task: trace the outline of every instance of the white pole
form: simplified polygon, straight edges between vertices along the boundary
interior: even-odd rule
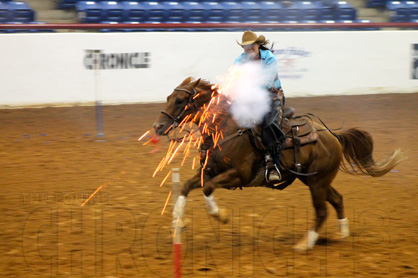
[[[173,223],[175,223],[173,226],[174,230],[173,235],[173,255],[174,273],[174,277],[178,278],[181,277],[181,236],[182,228],[179,224],[179,219],[173,219]],[[177,200],[180,195],[180,177],[179,168],[172,168],[172,192],[173,208]]]
[[[86,50],[87,53],[92,54],[93,63],[94,77],[94,88],[95,98],[96,120],[96,137],[99,138],[104,138],[103,119],[102,103],[101,96],[101,82],[100,69],[101,71],[100,64],[100,58],[102,51],[97,49],[92,49],[94,50]]]

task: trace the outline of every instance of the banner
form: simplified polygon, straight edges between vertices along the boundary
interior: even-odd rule
[[[217,76],[224,75],[243,50],[236,42],[241,40],[242,32],[134,32],[130,33],[81,33],[5,34],[0,35],[0,106],[55,105],[92,104],[95,99],[95,80],[93,55],[86,50],[97,49],[103,54],[99,57],[100,83],[100,94],[104,104],[162,102],[188,76],[205,79],[213,83],[217,83]],[[273,49],[278,61],[280,79],[287,97],[352,94],[397,93],[417,92],[417,59],[418,31],[403,31],[304,32],[261,32],[270,42],[274,42]]]

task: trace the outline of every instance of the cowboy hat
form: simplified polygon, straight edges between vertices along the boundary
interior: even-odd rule
[[[258,36],[253,32],[249,30],[248,30],[244,32],[242,38],[242,42],[240,43],[237,41],[238,44],[242,46],[251,44],[256,43],[263,45],[268,43],[263,35]]]

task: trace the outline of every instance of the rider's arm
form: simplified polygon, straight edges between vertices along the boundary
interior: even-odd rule
[[[277,60],[274,55],[270,51],[264,61],[264,67],[266,70],[266,74],[267,82],[268,87],[273,87],[280,88],[281,86],[280,79],[279,81],[278,74],[278,65]]]

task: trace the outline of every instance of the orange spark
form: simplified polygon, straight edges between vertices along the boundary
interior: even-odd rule
[[[149,130],[143,134],[139,139],[138,137],[138,141],[140,141],[151,131]]]
[[[216,122],[215,121],[215,119],[217,114],[215,112],[213,116],[212,123]],[[217,127],[217,126],[216,125],[216,127]]]
[[[80,206],[82,207],[95,195],[98,191],[102,189],[103,185],[102,185],[97,189],[96,190],[93,194],[89,195],[91,196]]]
[[[161,188],[162,186],[165,182],[171,173],[171,169],[167,174],[165,178],[163,180],[160,185]]]
[[[207,152],[205,161],[203,167],[201,169],[201,187],[205,186],[204,185],[204,171],[207,165],[208,160],[209,156],[209,152]]]
[[[153,138],[150,139],[144,143],[143,144],[144,147],[146,145],[153,140]]]
[[[192,170],[196,169],[195,168],[195,163],[196,157],[194,157],[193,160],[192,166]]]
[[[200,111],[198,111],[194,117],[192,121],[195,122],[197,118],[200,113]]]
[[[183,137],[183,139],[181,143],[180,144],[173,153],[173,154],[169,160],[167,164],[168,165],[170,164],[173,159],[175,155],[179,149],[183,144],[185,140],[186,137]]]
[[[202,139],[202,137],[199,138],[195,141],[194,146],[198,145],[199,143]]]
[[[164,133],[165,135],[168,131],[169,133],[169,131],[173,126],[174,125],[170,125]]]
[[[203,140],[202,136],[200,139],[202,139],[198,141],[197,149],[200,149],[200,147],[203,141]]]
[[[170,141],[169,149],[168,150],[166,156],[162,159],[160,163],[157,167],[152,176],[153,177],[155,177],[156,173],[160,170],[161,171],[165,166],[168,160],[170,154],[176,143],[175,141]]]
[[[206,131],[208,126],[207,123],[205,123],[202,131],[203,135]]]
[[[183,119],[179,125],[179,126],[186,122],[187,122],[187,120],[193,115],[191,114],[188,115]]]
[[[164,213],[167,205],[171,196],[172,191],[169,191],[168,197],[167,198],[165,204],[161,213],[161,215],[162,217]]]

